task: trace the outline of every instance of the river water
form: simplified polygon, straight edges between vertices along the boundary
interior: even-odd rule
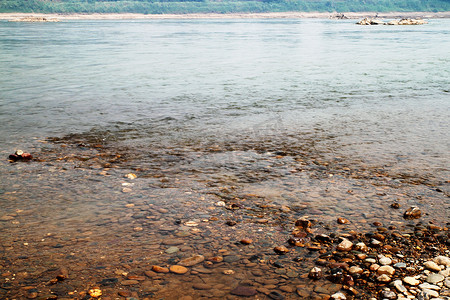
[[[45,294],[74,295],[106,278],[118,278],[117,285],[103,287],[105,294],[116,297],[124,273],[142,274],[154,264],[169,265],[193,254],[211,255],[240,253],[240,259],[214,269],[213,277],[203,270],[191,271],[189,276],[151,279],[129,288],[134,296],[176,299],[180,296],[177,286],[184,285],[187,296],[229,298],[230,289],[244,279],[250,280],[248,256],[262,252],[269,255],[273,245],[283,243],[297,218],[307,215],[334,226],[335,218],[343,215],[353,222],[347,230],[367,229],[372,222],[381,220],[384,225],[408,226],[408,222],[402,219],[403,208],[418,206],[424,211],[423,221],[445,225],[449,218],[450,24],[450,20],[432,20],[424,26],[357,26],[354,20],[287,19],[218,20],[70,21],[56,23],[38,23],[0,22],[0,163],[1,235],[4,259],[0,270],[23,274],[23,279],[4,276],[0,297],[24,296],[23,281]],[[44,273],[63,264],[78,278],[55,290],[45,287]],[[35,159],[30,162],[9,163],[7,157],[17,149],[31,152]],[[258,241],[246,255],[234,242],[249,236]],[[308,265],[297,264],[291,271],[301,273]],[[206,291],[193,287],[196,282],[210,285]],[[401,204],[401,210],[395,211],[388,206],[395,201]],[[221,268],[234,269],[235,276],[224,275]],[[129,173],[137,174],[136,180],[123,177]],[[278,285],[286,285],[290,280],[281,278]],[[225,221],[236,221],[236,226],[225,225]]]

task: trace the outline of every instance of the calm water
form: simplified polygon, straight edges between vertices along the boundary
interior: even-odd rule
[[[237,252],[235,241],[247,236],[266,242],[254,246],[253,251],[272,253],[273,244],[284,242],[295,219],[305,214],[335,225],[335,216],[345,216],[352,221],[351,229],[365,228],[373,221],[381,221],[386,225],[406,226],[401,210],[393,211],[388,205],[395,201],[406,207],[417,204],[424,212],[423,220],[445,225],[449,218],[450,106],[450,20],[432,20],[425,26],[356,26],[353,21],[306,20],[157,20],[135,21],[78,21],[36,24],[0,22],[0,192],[2,241],[11,262],[17,255],[28,256],[13,267],[5,262],[4,268],[36,274],[68,262],[72,272],[83,277],[59,293],[83,289],[105,278],[118,276],[117,270],[130,270],[139,276],[151,264],[167,265],[195,253],[217,255],[219,248]],[[198,294],[192,287],[198,277],[179,277],[163,284],[156,280],[139,291],[174,299],[181,283],[195,299],[199,296],[223,298],[240,279],[254,276],[230,261],[226,267],[237,271],[236,277],[224,277],[221,269],[202,280],[213,285],[215,293]],[[27,163],[9,163],[5,158],[16,149],[30,150],[37,160]],[[173,254],[165,252],[173,239],[184,239],[180,252]],[[218,201],[237,204],[238,210],[228,210],[216,205]],[[0,296],[21,298],[22,294],[5,289]],[[44,279],[36,275],[34,284],[48,288]],[[224,226],[225,220],[237,220],[237,227]],[[309,265],[291,266],[299,274]],[[123,178],[130,171],[139,177],[134,180]],[[197,223],[194,227],[182,225],[189,221]],[[112,288],[105,294],[118,295]]]
[[[320,131],[332,135],[340,148],[379,164],[408,164],[407,170],[426,167],[442,179],[448,176],[449,148],[450,30],[449,20],[432,20],[427,26],[389,26],[373,27],[355,26],[354,21],[302,20],[157,20],[153,21],[88,21],[42,24],[0,23],[0,95],[1,149],[4,154],[28,144],[33,137],[42,138],[96,130],[104,133],[103,138],[124,140],[129,143],[145,140],[152,142],[184,144],[188,140],[224,140],[246,133],[251,140],[269,129],[277,128],[277,134]]]

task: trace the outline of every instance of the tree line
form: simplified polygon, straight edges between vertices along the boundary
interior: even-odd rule
[[[161,14],[214,13],[251,13],[296,11],[309,12],[361,12],[365,11],[382,12],[396,11],[400,12],[417,11],[427,11],[431,12],[450,11],[450,0],[223,0],[219,1],[213,0],[0,0],[0,12],[51,13],[128,13]]]

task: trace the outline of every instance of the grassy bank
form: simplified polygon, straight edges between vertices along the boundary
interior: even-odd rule
[[[396,0],[392,1],[386,0],[369,0],[365,1],[361,0],[336,1],[328,0],[300,1],[296,0],[276,1],[237,1],[225,0],[220,2],[214,1],[195,1],[175,2],[169,1],[165,2],[147,1],[78,1],[16,0],[0,0],[0,12],[49,13],[132,13],[155,14],[176,14],[199,13],[249,13],[272,12],[300,11],[307,12],[315,11],[320,12],[350,12],[373,11],[383,12],[394,11],[404,12],[413,11],[429,11],[433,12],[450,11],[450,1],[440,0]]]

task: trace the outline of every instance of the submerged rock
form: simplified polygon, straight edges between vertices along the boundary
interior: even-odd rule
[[[420,209],[417,207],[410,207],[410,208],[406,210],[403,217],[406,219],[416,219],[420,218],[422,213]]]

